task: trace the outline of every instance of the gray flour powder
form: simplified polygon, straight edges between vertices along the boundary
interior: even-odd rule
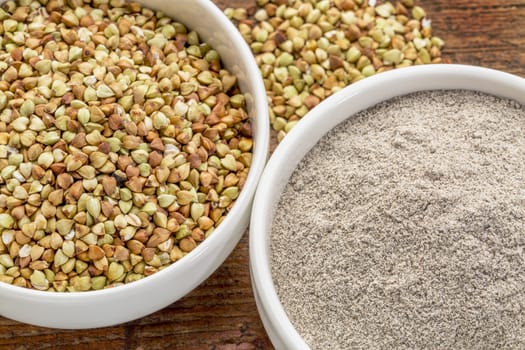
[[[525,349],[525,110],[514,102],[483,94],[463,91],[432,91],[393,99],[352,117],[323,138],[300,164],[287,185],[277,209],[272,229],[272,270],[279,296],[294,326],[313,349]]]

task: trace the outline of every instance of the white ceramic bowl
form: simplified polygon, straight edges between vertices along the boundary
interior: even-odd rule
[[[21,288],[0,282],[0,315],[19,321],[42,326],[73,329],[109,326],[139,318],[158,310],[177,300],[195,288],[220,266],[236,245],[248,226],[251,205],[256,186],[265,164],[267,157],[269,140],[269,129],[267,103],[264,86],[255,61],[249,48],[234,26],[218,8],[210,0],[145,0],[140,2],[153,9],[160,9],[167,15],[197,31],[203,40],[212,45],[220,54],[226,67],[237,76],[242,91],[247,94],[247,105],[249,114],[253,121],[255,142],[252,165],[245,185],[231,211],[210,237],[184,258],[163,270],[142,280],[118,287],[105,290],[75,293],[52,293]]]
[[[513,99],[525,105],[525,79],[498,71],[478,67],[459,65],[429,65],[398,69],[370,77],[351,85],[324,101],[305,116],[281,142],[271,157],[262,176],[255,196],[250,225],[250,240],[249,244],[251,276],[258,309],[267,332],[276,349],[291,350],[309,348],[289,320],[276,292],[271,273],[270,262],[270,231],[275,209],[279,201],[283,189],[297,165],[309,150],[331,129],[356,113],[393,97],[424,90],[451,89],[463,89],[474,90]]]

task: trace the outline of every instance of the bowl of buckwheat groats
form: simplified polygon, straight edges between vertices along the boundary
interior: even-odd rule
[[[130,2],[122,0],[18,0],[1,2],[0,10],[0,315],[19,321],[54,328],[87,328],[108,326],[136,319],[160,309],[179,299],[204,281],[229,255],[247,228],[253,195],[267,157],[269,138],[267,102],[263,83],[250,50],[236,29],[216,6],[205,0],[183,0]]]

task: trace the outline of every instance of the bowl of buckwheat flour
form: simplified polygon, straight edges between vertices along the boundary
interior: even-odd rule
[[[432,65],[405,68],[380,74],[351,85],[323,102],[306,116],[284,139],[273,154],[263,174],[255,197],[250,226],[250,251],[252,280],[258,308],[269,336],[277,349],[461,349],[498,348],[518,349],[525,347],[525,250],[525,80],[507,73],[479,67],[458,65]]]

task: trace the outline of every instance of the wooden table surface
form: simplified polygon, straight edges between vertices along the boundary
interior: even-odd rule
[[[248,262],[248,241],[246,233],[232,254],[220,268],[198,288],[184,298],[164,309],[144,318],[118,326],[99,329],[71,331],[67,330],[56,330],[31,326],[0,317],[0,349],[142,349],[146,350],[161,349],[181,350],[198,349],[228,350],[233,349],[272,349],[257,312],[250,284]],[[453,63],[470,64],[499,69],[525,77],[525,0],[416,0],[417,4],[423,7],[432,21],[433,33],[447,41],[443,55]],[[255,0],[213,0],[221,8],[228,6],[254,6]],[[61,315],[49,315],[56,318]]]

